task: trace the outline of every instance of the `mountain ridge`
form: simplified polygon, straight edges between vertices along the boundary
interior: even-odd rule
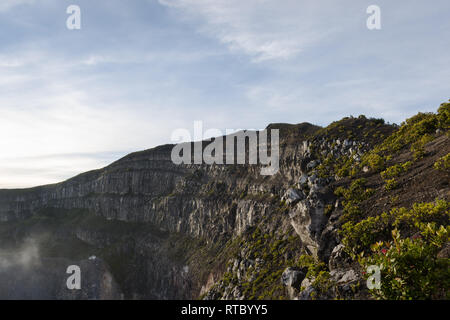
[[[295,124],[269,124],[266,129],[280,129],[280,172],[274,176],[260,177],[258,166],[242,165],[174,165],[170,158],[171,144],[131,153],[101,169],[90,171],[57,184],[18,190],[0,190],[0,236],[3,245],[14,252],[28,236],[37,239],[40,256],[49,259],[63,258],[83,261],[94,254],[104,265],[96,280],[108,274],[115,279],[108,286],[93,294],[95,299],[103,296],[130,299],[177,299],[201,297],[207,299],[294,299],[371,298],[377,294],[364,288],[363,264],[358,264],[354,255],[361,252],[352,239],[369,220],[387,210],[420,201],[435,202],[435,196],[448,202],[448,171],[433,168],[435,163],[449,152],[448,132],[449,104],[442,104],[437,113],[420,114],[407,120],[401,127],[385,124],[383,120],[363,117],[347,117],[323,127],[305,123]],[[421,185],[411,181],[413,172],[432,177],[433,181],[422,180],[422,185],[415,194],[411,190]],[[448,206],[443,208],[439,207],[439,223],[448,226]],[[372,242],[390,239],[384,234],[375,234]],[[68,298],[64,290],[54,295],[58,299]],[[89,297],[89,293],[84,292],[71,298]],[[401,190],[411,196],[407,199],[401,195]],[[386,229],[391,229],[391,222],[386,222]],[[412,227],[403,231],[416,230]]]

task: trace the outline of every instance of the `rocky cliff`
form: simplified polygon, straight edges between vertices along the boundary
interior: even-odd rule
[[[362,116],[345,118],[324,128],[305,123],[296,125],[272,124],[267,129],[280,129],[280,171],[272,176],[261,176],[259,165],[174,164],[171,160],[172,144],[128,155],[105,168],[83,174],[58,184],[22,190],[0,190],[0,261],[8,261],[8,255],[19,251],[26,240],[36,244],[39,267],[32,268],[33,275],[12,274],[7,267],[0,268],[0,297],[48,298],[129,299],[184,299],[189,298],[224,299],[289,298],[293,299],[330,298],[370,298],[374,296],[366,289],[363,264],[358,258],[362,250],[351,240],[358,227],[368,219],[397,208],[410,209],[414,203],[441,200],[447,205],[439,217],[439,224],[448,227],[448,155],[450,147],[448,133],[449,105],[444,103],[436,114],[421,114],[407,121],[400,127]],[[84,290],[75,293],[61,286],[67,276],[63,266],[78,262],[86,278]],[[389,235],[379,233],[370,239],[371,244],[389,240]],[[28,281],[29,277],[47,279],[35,282]],[[394,175],[390,175],[396,166],[401,169]],[[96,265],[87,258],[96,256]]]

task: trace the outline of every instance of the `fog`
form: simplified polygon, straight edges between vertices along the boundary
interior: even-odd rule
[[[28,270],[41,264],[39,250],[38,239],[34,238],[27,238],[19,247],[14,249],[10,248],[8,249],[0,248],[0,272],[8,271],[13,268],[20,268],[26,270]]]

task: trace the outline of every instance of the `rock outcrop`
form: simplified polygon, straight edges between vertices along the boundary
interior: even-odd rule
[[[15,251],[29,235],[45,238],[39,245],[41,264],[29,275],[16,274],[17,278],[8,278],[8,269],[0,272],[0,297],[16,298],[81,299],[190,299],[201,297],[205,299],[249,299],[278,297],[296,299],[351,297],[365,297],[363,290],[354,289],[363,281],[360,272],[352,263],[340,242],[338,230],[343,207],[334,192],[337,186],[346,185],[350,182],[341,171],[359,165],[362,157],[386,136],[397,128],[361,117],[344,119],[325,128],[305,123],[297,125],[273,124],[267,129],[280,129],[280,155],[279,172],[272,176],[261,176],[259,165],[238,165],[174,164],[171,160],[172,144],[128,155],[105,168],[83,174],[58,184],[20,190],[0,190],[0,247]],[[301,255],[311,256],[319,263],[323,263],[335,287],[319,291],[316,277],[307,277],[308,269],[296,267],[296,263]],[[67,293],[62,286],[66,265],[78,262],[87,275],[84,289],[78,292]],[[38,280],[24,284],[28,276]],[[369,168],[360,174],[371,175]],[[95,261],[89,260],[95,254]]]

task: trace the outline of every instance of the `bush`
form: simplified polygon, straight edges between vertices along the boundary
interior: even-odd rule
[[[369,153],[366,159],[367,163],[370,167],[371,168],[376,171],[380,171],[384,169],[385,165],[385,161],[384,161],[383,157],[376,153]]]
[[[362,266],[366,268],[370,265],[376,265],[380,267],[381,271],[381,288],[370,290],[374,297],[384,299],[388,299],[392,300],[397,299],[407,300],[414,299],[449,299],[450,277],[450,259],[446,258],[438,258],[437,254],[442,247],[449,239],[450,227],[444,228],[443,226],[437,227],[433,224],[428,224],[421,229],[421,234],[411,238],[401,239],[399,230],[395,229],[392,232],[392,240],[388,242],[378,242],[372,246],[373,253],[370,257],[359,259]]]
[[[391,178],[393,179],[389,179],[384,182],[386,182],[385,189],[387,191],[391,191],[397,188],[398,186],[398,182],[394,179],[396,178]]]
[[[434,167],[437,170],[443,171],[447,171],[450,170],[450,153],[448,153],[448,154],[440,158],[435,162]]]
[[[434,137],[428,134],[423,135],[418,141],[414,142],[411,147],[411,152],[413,152],[414,161],[415,160],[422,159],[425,154],[425,150],[424,147],[426,144],[434,139]]]
[[[430,113],[419,113],[403,122],[398,130],[386,139],[372,151],[371,150],[370,154],[388,155],[396,152],[415,143],[412,151],[416,153],[418,159],[422,154],[424,144],[430,141],[435,133],[436,129],[448,129],[449,125],[449,104],[444,102],[438,110],[438,114]]]
[[[369,198],[373,195],[374,191],[373,189],[367,188],[365,187],[366,183],[366,179],[362,178],[360,179],[356,179],[347,189],[342,187],[337,187],[334,193],[337,195],[344,198],[343,204],[344,208],[343,209],[344,213],[341,219],[345,221],[346,220],[353,220],[359,217],[361,213],[359,207],[359,203]]]
[[[387,169],[382,172],[381,173],[381,177],[384,179],[392,178],[397,177],[404,173],[408,171],[412,163],[410,162],[412,161],[408,161],[402,164],[397,164],[387,168]]]
[[[349,221],[343,225],[340,231],[342,238],[342,242],[351,254],[358,254],[363,251],[367,251],[371,245],[381,240],[383,241],[388,239],[393,229],[398,229],[406,235],[412,235],[418,232],[424,224],[433,223],[446,226],[449,225],[450,217],[450,202],[443,200],[436,200],[435,202],[427,203],[414,203],[411,209],[401,208],[393,208],[389,213],[384,212],[380,215],[373,217],[369,217],[358,222]]]
[[[320,261],[316,261],[312,256],[308,255],[301,255],[297,263],[300,268],[307,268],[306,278],[313,280],[311,285],[314,287],[317,292],[312,293],[312,298],[314,299],[321,295],[328,293],[329,290],[332,289],[335,284],[331,279],[330,274],[326,269],[328,268],[325,263]]]
[[[418,231],[420,224],[427,223],[436,223],[440,225],[448,225],[450,220],[450,202],[443,200],[436,200],[435,202],[425,203],[415,203],[410,210],[403,208],[395,208],[391,210],[391,214],[395,219],[393,226],[400,229],[403,232],[409,232],[411,234]]]
[[[437,114],[438,119],[438,123],[440,128],[446,130],[448,130],[450,127],[450,103],[442,103],[438,110],[438,116]]]

